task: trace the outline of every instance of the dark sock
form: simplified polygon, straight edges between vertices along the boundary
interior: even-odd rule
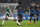
[[[38,21],[38,16],[37,18],[37,23]]]
[[[30,21],[31,23],[31,18]]]
[[[34,25],[35,23],[35,18],[34,20]]]

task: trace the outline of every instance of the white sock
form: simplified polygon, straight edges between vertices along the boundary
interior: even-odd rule
[[[17,24],[22,25],[17,21],[16,20]]]
[[[5,20],[3,20],[2,25],[4,24]]]

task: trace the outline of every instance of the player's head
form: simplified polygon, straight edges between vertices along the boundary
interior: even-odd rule
[[[39,7],[39,4],[38,4],[35,6]]]
[[[32,6],[35,6],[35,2],[34,3],[33,1]]]
[[[22,3],[19,3],[20,8],[22,5]]]

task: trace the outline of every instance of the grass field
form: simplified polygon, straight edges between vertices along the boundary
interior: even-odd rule
[[[23,25],[21,26],[16,25],[16,22],[8,20],[7,22],[6,20],[3,26],[1,26],[1,22],[2,22],[0,19],[0,27],[36,27],[40,27],[40,19],[38,22],[36,21],[35,25],[32,19],[32,21],[31,24],[27,24],[28,20],[24,20],[21,22],[19,22]]]

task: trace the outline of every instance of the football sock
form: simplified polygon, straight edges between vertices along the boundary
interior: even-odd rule
[[[4,24],[5,20],[3,20],[2,25]]]

